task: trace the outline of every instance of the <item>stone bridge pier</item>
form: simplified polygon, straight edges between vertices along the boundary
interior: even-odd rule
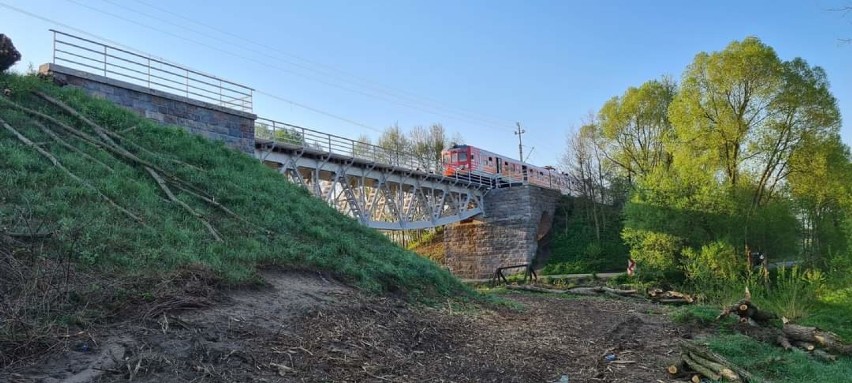
[[[446,264],[454,275],[463,278],[489,278],[500,267],[534,262],[536,255],[550,251],[546,247],[556,207],[561,195],[559,191],[528,185],[524,186],[490,190],[484,197],[485,214],[472,219],[446,226],[444,237]],[[518,272],[524,269],[515,269],[508,272]]]

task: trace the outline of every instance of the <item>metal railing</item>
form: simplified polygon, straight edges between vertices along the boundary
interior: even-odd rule
[[[366,160],[373,162],[416,170],[436,172],[438,164],[429,164],[427,159],[419,159],[412,154],[350,139],[290,124],[262,118],[258,118],[255,123],[255,136],[258,138],[271,140],[276,142],[300,146],[306,148]]]
[[[253,89],[242,85],[160,60],[52,29],[53,35],[53,64],[61,63],[73,68],[124,81],[156,90],[167,92],[245,112],[253,112]]]

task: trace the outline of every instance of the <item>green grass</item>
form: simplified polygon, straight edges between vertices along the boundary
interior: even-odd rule
[[[711,326],[717,324],[716,318],[720,311],[718,308],[704,305],[688,305],[674,309],[671,314],[671,319],[677,323],[685,324],[689,324],[701,326]],[[727,323],[731,322],[730,318],[722,323]]]
[[[169,201],[144,170],[118,160],[110,154],[65,135],[70,144],[115,168],[112,172],[79,155],[56,144],[34,125],[32,117],[0,104],[0,117],[26,136],[54,154],[68,169],[144,220],[150,228],[143,227],[104,202],[94,192],[68,176],[4,129],[0,129],[0,226],[22,231],[36,221],[55,234],[40,257],[69,257],[79,269],[101,273],[156,276],[190,265],[205,265],[228,285],[254,281],[258,266],[274,265],[330,272],[369,292],[392,292],[429,299],[471,293],[458,280],[429,261],[396,246],[380,233],[362,226],[309,195],[307,191],[286,182],[280,175],[249,156],[190,134],[179,128],[160,126],[102,100],[92,98],[77,90],[58,88],[33,76],[0,74],[0,88],[11,88],[14,102],[43,112],[90,133],[87,126],[30,94],[29,90],[40,90],[67,103],[91,119],[156,154],[151,155],[128,148],[136,154],[212,195],[220,203],[250,221],[251,225],[236,220],[192,196],[176,191],[179,198],[207,217],[223,236],[225,242],[215,242],[199,221]],[[179,160],[202,169],[198,170],[169,160]],[[274,231],[271,236],[258,228]]]
[[[768,381],[779,383],[809,383],[813,382],[828,383],[844,383],[849,382],[852,375],[852,358],[846,357],[839,358],[837,362],[827,364],[813,359],[804,352],[796,350],[786,351],[778,347],[769,347],[765,344],[743,335],[721,335],[710,338],[708,343],[710,348],[751,373]]]

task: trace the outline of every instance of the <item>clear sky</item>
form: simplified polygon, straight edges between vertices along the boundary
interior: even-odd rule
[[[650,79],[668,75],[678,80],[697,52],[721,50],[730,42],[753,34],[774,48],[783,60],[799,57],[826,69],[845,121],[842,134],[845,143],[852,143],[852,45],[839,42],[852,36],[852,15],[830,10],[852,5],[851,0],[779,1],[653,1],[363,0],[353,1],[311,0],[289,1],[257,0],[0,0],[0,32],[10,36],[24,56],[18,70],[51,61],[52,43],[49,27],[76,34],[82,31],[257,89],[255,112],[261,116],[354,138],[363,133],[375,139],[386,126],[397,123],[403,128],[440,122],[451,132],[459,132],[467,143],[516,157],[518,141],[513,132],[516,120],[523,124],[525,153],[532,151],[529,161],[539,165],[556,164],[564,151],[566,135],[608,99]],[[8,7],[38,15],[42,20]]]

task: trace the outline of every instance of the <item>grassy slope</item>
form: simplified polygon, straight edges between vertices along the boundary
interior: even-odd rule
[[[396,246],[380,234],[360,225],[312,197],[305,191],[282,180],[281,176],[250,157],[189,134],[178,128],[160,126],[102,100],[91,98],[79,91],[59,88],[31,76],[0,74],[0,88],[12,88],[12,100],[60,119],[78,128],[91,132],[83,123],[32,95],[29,90],[38,89],[62,100],[98,123],[157,154],[153,156],[125,147],[207,192],[219,202],[258,226],[276,232],[270,236],[216,210],[196,198],[178,192],[178,197],[206,216],[225,238],[224,244],[215,242],[199,221],[169,201],[144,170],[120,161],[105,151],[87,145],[63,133],[69,143],[113,167],[113,173],[89,160],[56,144],[33,124],[31,117],[0,103],[0,117],[29,138],[53,153],[68,169],[94,185],[120,205],[143,218],[151,229],[146,229],[104,202],[91,190],[70,178],[33,150],[25,146],[4,129],[0,129],[0,226],[19,231],[36,222],[44,223],[48,229],[56,232],[49,244],[46,257],[70,257],[77,268],[123,275],[157,275],[190,264],[206,264],[226,282],[239,283],[252,280],[256,266],[272,264],[314,269],[332,272],[369,291],[400,291],[426,297],[452,295],[468,291],[453,277],[430,262]],[[168,160],[177,159],[203,169],[197,170]]]

